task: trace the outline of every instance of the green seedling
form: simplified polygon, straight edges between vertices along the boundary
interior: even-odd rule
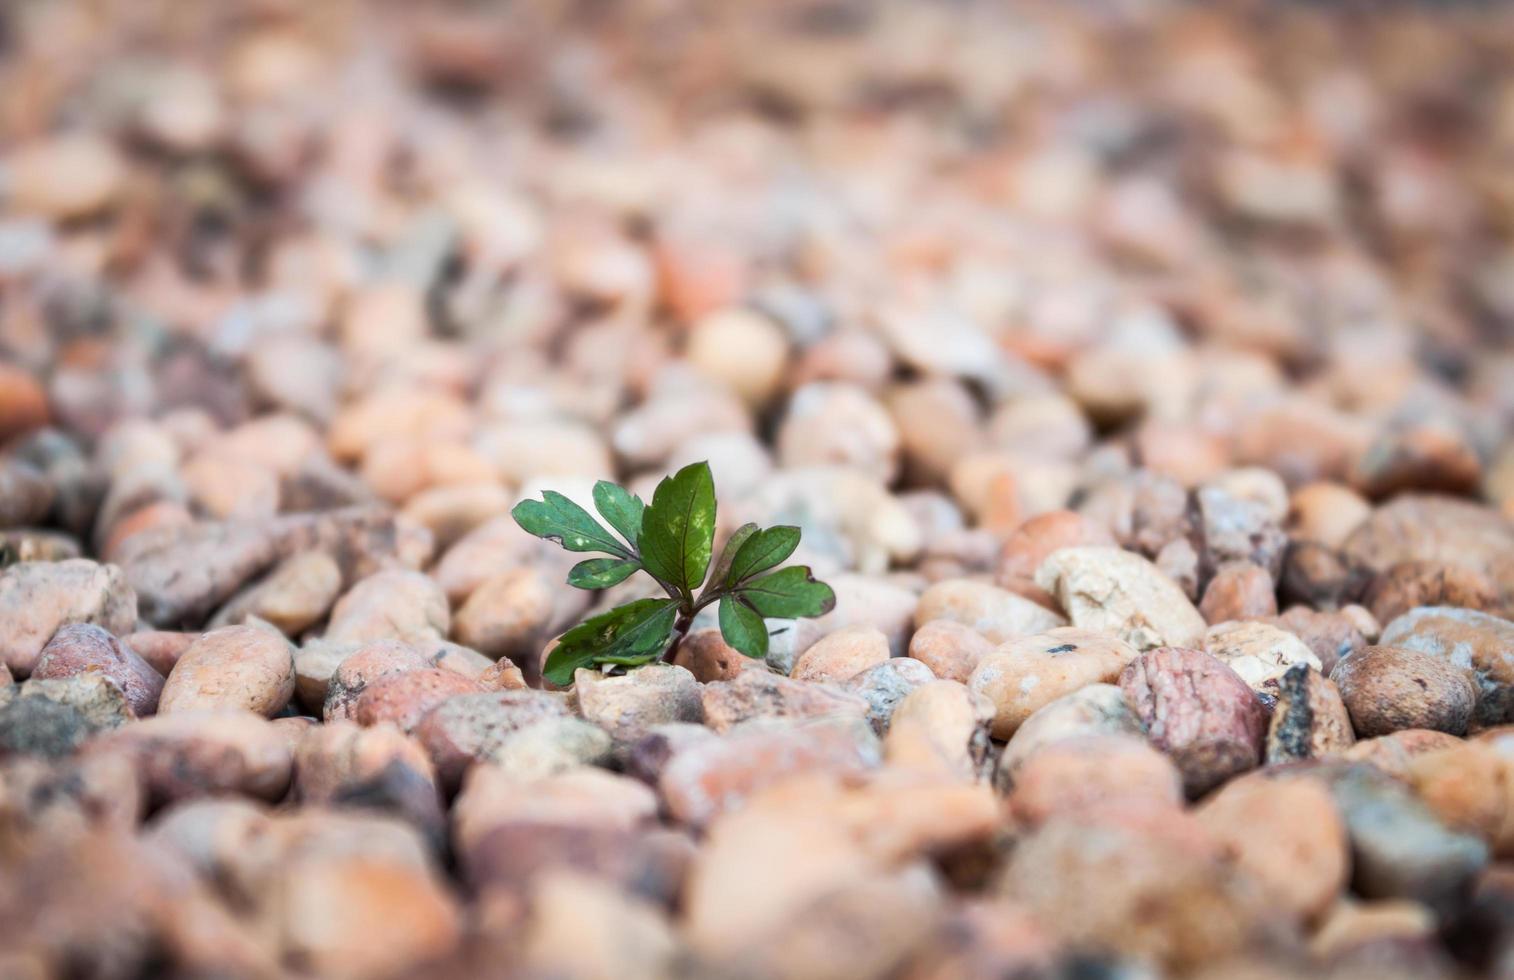
[[[744,525],[733,532],[712,569],[717,507],[709,464],[699,461],[660,481],[648,506],[624,488],[603,480],[594,485],[593,502],[604,524],[561,493],[545,491],[541,500],[524,500],[511,511],[519,526],[533,535],[558,542],[567,551],[606,554],[574,565],[566,582],[580,589],[599,590],[618,584],[639,571],[653,577],[668,597],[637,599],[590,618],[565,632],[546,660],[542,674],[556,686],[569,686],[578,667],[613,665],[630,668],[672,657],[700,609],[719,602],[718,619],[724,642],[747,657],[762,659],[767,653],[769,638],[765,618],[818,617],[835,607],[834,591],[803,566],[778,567],[797,549],[801,535],[799,527]]]

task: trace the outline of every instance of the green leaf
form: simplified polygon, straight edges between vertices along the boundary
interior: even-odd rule
[[[645,506],[639,498],[616,484],[606,481],[598,481],[593,488],[593,497],[596,509],[600,515],[634,547],[638,547]]]
[[[709,579],[710,590],[720,587],[725,581],[733,560],[744,542],[759,531],[759,526],[754,523],[747,523],[738,528],[728,539],[712,572]]]
[[[604,589],[622,582],[641,568],[640,562],[633,559],[595,558],[580,562],[572,568],[567,578],[568,584],[581,589],[590,590]]]
[[[711,559],[715,528],[716,506],[712,476],[707,462],[698,462],[685,467],[659,484],[643,519],[640,547],[644,568],[686,598],[703,582]]]
[[[745,579],[777,566],[793,554],[799,543],[801,535],[800,529],[792,526],[776,526],[761,531],[749,538],[734,557],[725,579],[727,586],[733,586]]]
[[[814,579],[808,566],[792,566],[750,581],[735,592],[764,617],[783,618],[816,617],[829,612],[835,606],[835,594],[829,586]]]
[[[677,612],[675,602],[670,599],[642,599],[631,602],[589,619],[564,633],[547,658],[543,671],[545,677],[560,688],[571,685],[575,669],[601,663],[622,663],[634,665],[647,662],[661,655],[670,640]]]
[[[520,502],[512,511],[512,515],[518,524],[529,533],[539,537],[558,541],[566,550],[578,552],[603,552],[629,558],[632,554],[584,509],[559,492],[544,491],[542,501],[528,500]]]
[[[765,624],[761,616],[750,606],[735,596],[726,596],[719,603],[719,621],[722,637],[729,646],[748,657],[760,660],[766,656],[769,640]]]

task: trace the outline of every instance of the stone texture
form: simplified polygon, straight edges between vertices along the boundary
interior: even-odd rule
[[[1229,778],[1260,764],[1268,714],[1255,694],[1236,673],[1214,658],[1195,650],[1165,647],[1141,655],[1127,667],[1120,679],[1121,690],[1154,744],[1172,757],[1183,775],[1185,789],[1196,797]]]
[[[164,685],[159,703],[160,713],[245,708],[266,716],[276,715],[288,704],[294,693],[295,675],[293,652],[287,641],[275,631],[253,626],[232,626],[206,633],[181,655]]]
[[[16,677],[28,677],[47,642],[60,627],[73,623],[93,623],[118,636],[129,634],[137,623],[137,599],[120,568],[83,559],[71,559],[59,562],[22,562],[0,569],[0,658]]]
[[[1006,739],[1035,711],[1055,700],[1091,684],[1116,683],[1124,669],[1136,656],[1136,651],[1126,643],[1109,635],[1067,626],[1004,643],[980,661],[967,682],[970,688],[986,696],[995,706],[994,737]]]
[[[1055,596],[1074,626],[1097,632],[1112,632],[1139,651],[1165,646],[1192,646],[1199,641],[1206,626],[1202,617],[1178,587],[1148,561],[1136,554],[1112,548],[1081,547],[1064,549],[1049,556],[1036,573],[1036,583]]]
[[[1349,711],[1356,734],[1364,739],[1407,729],[1432,729],[1456,735],[1464,734],[1473,716],[1478,691],[1468,671],[1436,656],[1401,647],[1379,646],[1362,648],[1341,660],[1330,675]]]
[[[90,624],[72,624],[59,629],[43,649],[32,674],[33,679],[62,678],[84,673],[97,673],[119,687],[125,696],[133,714],[143,717],[156,712],[165,679],[133,651],[101,627]]]

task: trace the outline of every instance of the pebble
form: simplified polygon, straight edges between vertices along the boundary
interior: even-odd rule
[[[1406,779],[1418,798],[1449,828],[1473,834],[1486,843],[1496,858],[1505,858],[1514,852],[1514,762],[1494,744],[1474,741],[1413,757],[1408,761]]]
[[[480,690],[477,682],[450,670],[428,667],[381,674],[369,681],[352,706],[351,716],[359,725],[368,726],[388,722],[410,734],[430,711],[454,696],[475,693]]]
[[[1352,845],[1352,890],[1367,899],[1412,899],[1441,911],[1451,908],[1490,858],[1487,846],[1475,836],[1450,830],[1402,784],[1368,767],[1352,767],[1340,773],[1329,785],[1343,819]]]
[[[857,470],[884,483],[890,482],[898,471],[900,463],[900,434],[887,410],[862,388],[841,382],[813,382],[798,389],[790,398],[787,413],[776,435],[776,455],[781,465],[787,468],[815,466],[841,466]]]
[[[733,391],[749,404],[764,405],[779,387],[789,354],[788,343],[780,327],[767,317],[755,311],[736,308],[711,312],[696,323],[691,331],[686,355],[694,369],[715,382]]]
[[[1276,698],[1281,677],[1291,668],[1301,664],[1320,670],[1322,665],[1312,651],[1293,634],[1272,625],[1254,622],[1226,622],[1210,627],[1203,637],[1202,650],[1221,661],[1259,693]]]
[[[688,670],[671,664],[651,664],[622,676],[610,676],[582,668],[574,674],[573,696],[577,709],[584,719],[604,729],[617,739],[627,741],[635,740],[653,726],[675,722],[699,722],[703,717],[700,684]]]
[[[955,681],[939,680],[923,684],[911,691],[895,706],[884,741],[885,760],[890,767],[919,770],[971,781],[984,781],[991,773],[993,759],[990,729],[994,709],[990,701]]]
[[[242,624],[253,618],[272,624],[288,637],[296,637],[323,619],[331,609],[341,590],[342,576],[340,567],[329,554],[319,551],[305,551],[282,561],[262,580],[233,598],[217,612],[209,624],[212,629],[222,626]]]
[[[1007,739],[1037,710],[1064,696],[1091,685],[1118,682],[1122,671],[1138,655],[1131,646],[1109,635],[1072,627],[1064,627],[1003,643],[980,661],[967,682],[970,689],[985,695],[995,706],[993,737]]]
[[[505,658],[520,661],[540,647],[554,618],[556,587],[539,571],[528,567],[505,571],[484,580],[470,593],[453,618],[452,635],[456,641],[497,660]]]
[[[1473,670],[1478,688],[1476,719],[1479,724],[1490,725],[1514,721],[1514,622],[1476,610],[1431,606],[1414,609],[1388,622],[1380,638],[1381,644],[1415,650],[1439,657],[1454,665]]]
[[[1425,729],[1405,729],[1390,734],[1360,740],[1344,754],[1348,760],[1368,763],[1386,774],[1399,779],[1406,779],[1411,761],[1420,755],[1458,746],[1462,742],[1458,737],[1443,732]]]
[[[1347,831],[1331,793],[1316,780],[1250,776],[1231,782],[1205,800],[1194,814],[1230,859],[1259,885],[1271,907],[1297,922],[1315,921],[1336,901],[1348,884],[1351,861]]]
[[[199,633],[173,631],[139,630],[123,637],[126,644],[154,669],[159,674],[166,677],[183,653],[199,637]]]
[[[1316,542],[1333,550],[1342,546],[1354,530],[1364,522],[1372,512],[1371,504],[1350,488],[1337,483],[1315,482],[1297,488],[1290,496],[1286,527],[1291,537],[1296,540]]]
[[[936,583],[922,593],[914,613],[915,626],[917,630],[933,620],[945,619],[968,626],[992,643],[999,644],[1016,637],[1039,633],[1067,624],[1061,616],[1034,602],[1013,593],[982,582],[959,579]]]
[[[429,757],[419,744],[390,726],[361,727],[346,721],[311,727],[294,745],[292,795],[306,806],[359,807],[392,814],[413,824],[439,848],[446,840],[446,818],[438,782]]]
[[[909,658],[892,658],[852,675],[842,684],[845,689],[862,697],[868,704],[868,719],[875,732],[881,736],[886,733],[897,705],[912,691],[935,680],[935,676],[925,664]]]
[[[691,672],[697,681],[705,685],[715,681],[732,680],[746,669],[764,669],[759,662],[746,657],[726,644],[718,628],[693,629],[680,643],[674,659],[674,664]]]
[[[1047,745],[1027,758],[1015,773],[1006,802],[1017,823],[1031,829],[1063,815],[1082,814],[1105,807],[1117,810],[1125,806],[1169,808],[1176,812],[1183,806],[1182,778],[1170,760],[1142,739],[1128,735],[1092,735],[1062,739]]]
[[[1250,887],[1249,880],[1219,858],[1218,847],[1192,818],[1178,818],[1164,810],[1162,815],[1174,826],[1162,834],[1124,825],[1115,818],[1053,821],[1022,839],[995,886],[996,893],[1024,904],[1062,942],[1078,948],[1100,948],[1160,965],[1164,971],[1177,972],[1239,952],[1254,943],[1268,914],[1261,895]]]
[[[746,670],[732,680],[711,682],[704,685],[701,694],[704,723],[717,732],[726,732],[743,722],[759,718],[809,718],[836,716],[860,719],[867,717],[870,708],[866,700],[855,694],[827,685],[811,684],[761,670]]]
[[[33,679],[62,678],[88,673],[97,674],[114,684],[122,691],[133,715],[143,717],[156,712],[165,679],[136,653],[105,630],[92,624],[72,624],[60,628],[44,648],[31,675]]]
[[[388,674],[428,668],[429,664],[425,657],[409,646],[396,640],[381,640],[354,647],[323,642],[315,647],[317,657],[335,659],[336,665],[331,673],[324,693],[322,714],[325,721],[353,718],[357,702],[369,684]]]
[[[845,718],[822,718],[807,720],[755,720],[728,732],[717,742],[690,746],[667,762],[657,785],[670,815],[679,822],[698,828],[706,825],[717,816],[739,806],[759,790],[800,773],[823,772],[857,775],[881,764],[880,746],[867,723]]]
[[[115,636],[129,634],[137,625],[137,599],[120,568],[113,565],[101,565],[86,559],[71,559],[59,562],[22,562],[0,569],[0,658],[17,678],[28,677],[47,642],[60,627],[75,623],[96,624]]]
[[[938,677],[966,683],[979,663],[995,649],[995,644],[970,627],[950,619],[935,619],[921,625],[909,639],[908,656],[923,663]]]
[[[1344,612],[1319,612],[1300,606],[1294,606],[1281,615],[1269,621],[1294,634],[1306,644],[1320,661],[1322,672],[1329,674],[1340,659],[1367,645],[1368,640],[1359,627],[1359,621]]]
[[[1067,738],[1098,735],[1133,735],[1145,738],[1146,728],[1128,703],[1120,687],[1112,684],[1092,684],[1057,699],[1037,710],[1019,727],[1006,745],[996,764],[995,782],[1007,786],[1023,763],[1041,748]]]
[[[120,688],[101,674],[86,673],[60,678],[28,680],[14,697],[8,694],[0,705],[0,754],[38,755],[53,759],[68,756],[97,733],[121,727],[134,716]]]
[[[1326,758],[1346,752],[1354,743],[1355,736],[1350,717],[1335,683],[1309,664],[1296,664],[1285,671],[1276,681],[1277,701],[1268,728],[1264,758],[1268,765],[1297,760]]]
[[[867,625],[859,624],[840,628],[828,634],[801,653],[794,663],[791,675],[795,680],[826,683],[842,683],[856,675],[886,662],[890,657],[888,640],[882,631]]]
[[[1096,632],[1112,633],[1141,652],[1164,646],[1192,646],[1199,642],[1206,627],[1203,617],[1173,581],[1140,555],[1112,548],[1076,547],[1059,550],[1048,557],[1036,572],[1036,583],[1056,598],[1074,626]]]
[[[1454,735],[1464,735],[1473,717],[1478,690],[1467,670],[1438,657],[1403,647],[1375,646],[1363,648],[1340,660],[1329,676],[1338,687],[1358,737],[1369,738],[1407,729],[1432,729]]]
[[[445,595],[429,577],[418,572],[395,570],[380,572],[357,583],[335,603],[324,638],[329,642],[356,643],[385,639],[392,639],[407,643],[421,644],[447,635],[450,622],[449,608]]]
[[[608,766],[613,758],[615,745],[609,733],[594,724],[575,717],[547,719],[526,727],[504,740],[490,752],[489,760],[493,766],[519,779],[537,779],[590,766]]]
[[[1185,790],[1192,796],[1199,796],[1226,780],[1260,764],[1268,719],[1261,701],[1241,677],[1218,660],[1197,650],[1166,647],[1144,653],[1126,668],[1120,679],[1120,688],[1154,745],[1171,756],[1183,775]]]
[[[275,631],[254,626],[230,626],[207,633],[188,647],[175,664],[162,689],[157,711],[162,714],[244,708],[268,717],[278,714],[288,705],[294,693],[295,677],[293,650],[285,639]]]
[[[214,710],[161,714],[123,727],[90,743],[89,751],[107,754],[119,752],[131,760],[151,798],[160,803],[223,794],[237,794],[271,802],[280,799],[291,781],[292,755],[288,741],[271,722],[247,710]]]
[[[1453,607],[1477,611],[1491,611],[1499,609],[1501,601],[1494,583],[1485,573],[1457,564],[1435,561],[1412,561],[1396,564],[1373,579],[1362,598],[1363,603],[1380,623],[1387,623],[1418,607],[1427,606]]]
[[[1276,616],[1278,612],[1276,589],[1272,578],[1265,569],[1250,562],[1229,562],[1219,566],[1203,592],[1199,605],[1199,612],[1210,625],[1235,621],[1257,619]]]
[[[426,750],[444,785],[456,788],[468,766],[477,761],[488,761],[503,743],[518,731],[543,720],[568,716],[568,706],[560,696],[529,690],[513,690],[462,694],[447,699],[426,713],[415,728],[414,737]]]

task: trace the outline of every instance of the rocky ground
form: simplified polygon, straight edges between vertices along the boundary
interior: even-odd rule
[[[453,4],[15,0],[0,15],[0,977],[1133,978],[1472,977],[1514,975],[1514,18],[1504,5],[1275,5],[1244,13],[1165,3],[625,3]],[[822,620],[774,621],[767,663],[741,658],[703,618],[671,663],[544,690],[542,650],[585,613],[640,594],[637,578],[597,596],[563,584],[572,556],[521,532],[507,511],[547,487],[583,500],[596,477],[648,491],[671,468],[711,460],[722,536],[746,520],[802,526],[800,554],[839,596]]]

